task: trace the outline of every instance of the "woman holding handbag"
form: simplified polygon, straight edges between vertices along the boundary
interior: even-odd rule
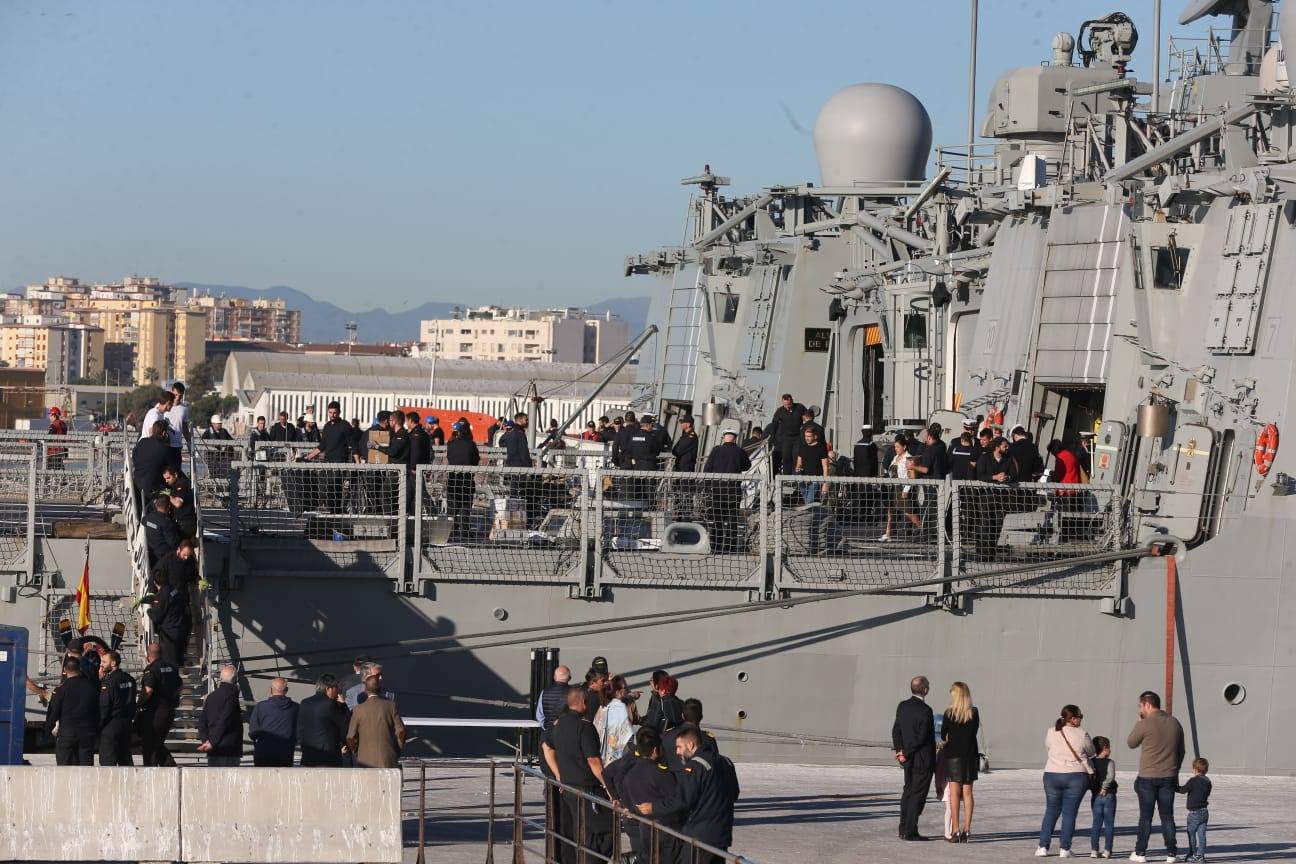
[[[1059,857],[1072,858],[1071,846],[1078,809],[1089,785],[1089,774],[1093,772],[1092,761],[1095,751],[1090,737],[1081,727],[1082,713],[1076,705],[1066,705],[1061,710],[1059,718],[1046,734],[1045,743],[1047,758],[1043,779],[1046,800],[1036,857],[1047,856],[1056,823],[1061,816],[1060,849]]]

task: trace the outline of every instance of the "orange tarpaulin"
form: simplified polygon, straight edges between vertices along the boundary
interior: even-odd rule
[[[437,416],[440,428],[445,432],[448,441],[451,434],[453,424],[461,417],[466,419],[472,427],[473,439],[477,444],[486,444],[488,439],[487,434],[491,426],[498,422],[496,418],[482,413],[455,409],[438,408],[429,406],[402,406],[398,408],[403,412],[413,411],[418,414],[424,424],[429,416]]]

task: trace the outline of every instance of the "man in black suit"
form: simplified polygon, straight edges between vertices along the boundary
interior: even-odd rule
[[[929,690],[929,680],[922,675],[911,679],[911,697],[898,705],[892,732],[894,755],[904,768],[904,787],[902,795],[899,837],[904,840],[919,841],[930,839],[918,833],[917,827],[933,777],[935,757],[933,710],[924,702]]]
[[[298,714],[297,736],[301,749],[301,766],[306,767],[343,767],[342,751],[344,747],[350,716],[345,704],[339,701],[339,684],[334,675],[325,673],[317,680],[317,694],[302,701]]]
[[[198,751],[206,754],[209,767],[237,767],[241,759],[243,735],[243,718],[239,691],[236,684],[237,670],[233,665],[225,665],[220,672],[220,684],[205,698],[199,719],[198,734],[200,741]]]

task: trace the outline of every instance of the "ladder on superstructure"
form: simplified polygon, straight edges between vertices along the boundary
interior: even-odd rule
[[[702,286],[703,272],[699,267],[693,283],[681,286],[677,279],[671,286],[661,373],[662,390],[661,395],[662,400],[692,401],[705,312],[705,292]]]

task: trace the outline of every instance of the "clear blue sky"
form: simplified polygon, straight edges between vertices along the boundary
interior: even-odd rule
[[[284,283],[352,309],[405,307],[425,301],[575,303],[646,292],[648,284],[621,277],[623,255],[679,242],[689,191],[676,181],[708,163],[734,179],[733,193],[818,178],[811,140],[788,119],[809,130],[820,106],[837,88],[860,81],[885,81],[909,88],[929,107],[939,144],[964,140],[968,4],[965,0],[813,2],[378,2],[298,0],[208,2],[0,0],[0,285],[7,289],[57,273],[106,280],[137,272],[162,278],[264,287]],[[980,106],[999,71],[1048,59],[1051,35],[1124,5],[1143,37],[1134,71],[1151,78],[1151,0],[982,0]],[[1178,1],[1166,0],[1166,32],[1177,32]]]

